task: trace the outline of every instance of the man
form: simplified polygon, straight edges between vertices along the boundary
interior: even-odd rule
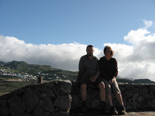
[[[113,54],[113,52],[110,46],[106,46],[103,51],[105,56],[101,57],[99,62],[100,72],[100,76],[102,77],[105,84],[106,90],[106,92],[110,106],[111,106],[110,111],[111,115],[114,115],[119,113],[120,114],[126,114],[125,108],[124,105],[122,98],[121,92],[119,88],[118,84],[116,80],[116,75],[117,77],[118,71],[117,62],[115,58],[112,58]],[[114,106],[113,105],[111,93],[111,89],[113,89],[114,94],[115,94],[118,101],[121,107],[120,106],[120,110],[121,111],[117,112]]]
[[[88,84],[91,83],[98,87],[100,91],[100,97],[101,101],[100,108],[101,106],[103,111],[104,110],[106,95],[105,90],[105,86],[103,82],[99,76],[100,74],[98,61],[97,57],[96,57],[93,55],[94,51],[94,47],[92,45],[88,45],[86,49],[87,54],[81,57],[80,61],[79,62],[79,73],[78,78],[81,78],[82,80],[81,82],[80,79],[77,79],[77,82],[80,82],[81,93],[82,101],[83,101],[82,106],[82,111],[86,111],[86,99],[87,93],[86,89]]]

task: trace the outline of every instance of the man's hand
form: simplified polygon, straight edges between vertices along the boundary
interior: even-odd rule
[[[93,77],[92,77],[90,81],[93,82],[97,81],[96,80],[96,76],[95,76]]]

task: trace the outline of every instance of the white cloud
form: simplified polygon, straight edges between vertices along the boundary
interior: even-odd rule
[[[52,67],[69,70],[77,70],[78,66],[79,57],[85,54],[86,54],[85,48],[86,50],[86,45],[76,43],[76,42],[68,44],[63,44],[59,45],[49,44],[48,45],[42,44],[39,45],[27,44],[23,41],[16,39],[18,38],[12,37],[5,37],[1,35],[0,38],[0,57],[0,61],[4,61],[6,62],[14,60],[21,61],[25,61],[29,63],[38,64],[51,65]]]
[[[121,75],[121,76],[135,79],[138,78],[148,78],[154,81],[155,81],[155,77],[154,79],[155,73],[155,48],[154,50],[155,42],[155,33],[152,34],[146,29],[152,25],[152,21],[144,21],[145,25],[145,27],[144,28],[140,28],[136,30],[132,30],[124,37],[124,41],[125,40],[131,44],[132,45],[114,44],[108,43],[103,45],[110,45],[114,51],[115,52],[114,57],[117,59],[119,68],[119,75]]]
[[[79,60],[82,55],[86,54],[86,45],[77,43],[76,42],[68,44],[60,44],[56,45],[52,44],[45,45],[45,44],[36,45],[32,44],[28,44],[23,41],[18,39],[14,37],[9,37],[7,36],[5,37],[1,35],[0,38],[0,61],[4,61],[6,62],[14,60],[22,61],[26,61],[28,63],[35,64],[39,64],[50,65],[53,67],[68,70],[78,70],[78,64]],[[111,46],[114,51],[114,57],[118,60],[119,75],[123,77],[132,78],[134,79],[139,78],[148,78],[154,81],[155,81],[155,48],[154,50],[155,42],[155,33],[152,33],[146,29],[153,25],[153,22],[144,20],[145,26],[144,28],[140,28],[136,30],[131,30],[124,38],[124,40],[130,43],[129,45],[112,43],[104,43],[104,46],[109,45]],[[103,54],[103,50],[101,50],[95,47],[95,51],[94,55],[95,55],[99,58],[104,55]]]
[[[150,21],[144,20],[142,21],[144,22],[146,27],[144,28],[147,28],[151,26],[152,26],[153,22],[154,21]]]

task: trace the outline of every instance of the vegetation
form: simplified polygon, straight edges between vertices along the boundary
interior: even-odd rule
[[[23,79],[22,78],[23,82],[19,81],[8,81],[9,79],[14,80],[22,79],[18,77],[14,77],[8,76],[0,75],[0,95],[5,93],[10,92],[16,89],[23,87],[27,85],[29,85],[36,82],[36,80],[31,80],[27,81]]]
[[[10,72],[15,74],[19,74],[19,73],[23,75],[25,74],[34,75],[32,76],[37,76],[42,75],[45,81],[46,80],[60,78],[64,79],[68,79],[72,81],[75,81],[77,76],[77,72],[68,71],[59,69],[53,68],[50,66],[44,65],[28,64],[26,62],[22,61],[11,61],[13,62],[5,63],[1,63],[0,69],[8,69],[9,71]]]

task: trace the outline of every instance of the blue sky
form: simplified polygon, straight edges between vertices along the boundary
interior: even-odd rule
[[[80,57],[86,53],[85,49],[88,44],[94,45],[95,49],[94,55],[96,55],[99,59],[104,55],[102,51],[105,45],[110,45],[114,52],[114,56],[118,62],[119,76],[135,79],[138,78],[148,78],[154,81],[155,69],[155,48],[154,50],[155,42],[155,1],[153,0],[90,0],[45,0],[47,1],[39,0],[0,0],[0,61],[8,62],[13,60],[22,61],[32,64],[38,64],[49,65],[55,68],[60,68],[60,69],[76,71],[78,70],[78,64]]]
[[[143,20],[155,20],[154,10],[155,11],[155,0],[143,0],[139,1],[131,0],[128,1],[124,0],[114,1],[116,0],[76,0],[78,1],[72,0],[45,0],[47,1],[39,0],[32,0],[34,1],[26,0],[27,1],[19,0],[0,0],[0,34],[6,36],[12,36],[24,41],[27,43],[38,44],[36,45],[43,44],[55,44],[70,43],[75,42],[83,44],[92,44],[96,47],[102,49],[104,43],[120,43],[120,44],[124,43],[128,44],[123,38],[131,29],[133,30],[144,26],[142,19]]]

